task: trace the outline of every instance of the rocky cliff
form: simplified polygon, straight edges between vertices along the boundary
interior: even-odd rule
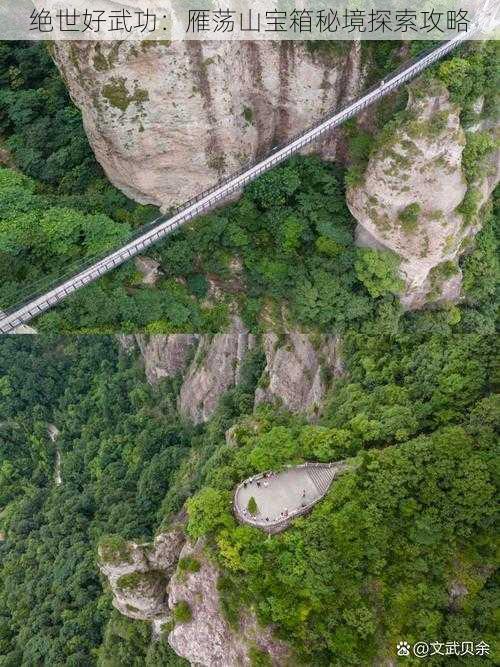
[[[272,665],[283,665],[288,652],[286,644],[273,637],[271,628],[258,626],[254,613],[249,610],[240,617],[238,627],[231,627],[221,612],[219,592],[217,587],[218,571],[216,566],[204,555],[203,542],[199,541],[193,545],[187,542],[184,546],[180,556],[180,566],[169,582],[169,605],[174,615],[176,607],[180,604],[189,609],[190,618],[183,623],[175,624],[168,636],[168,641],[177,654],[186,658],[190,663],[209,667],[241,665],[242,667],[253,664],[248,651],[253,648],[262,651],[270,660]],[[182,568],[182,562],[194,563],[193,571],[189,572]]]
[[[265,353],[266,363],[255,392],[255,405],[265,402],[278,402],[292,412],[304,412],[313,417],[332,378],[337,377],[344,372],[340,354],[340,342],[337,337],[329,335],[320,336],[294,333],[281,335],[265,334],[259,338],[246,332],[234,331],[226,334],[208,335],[191,335],[185,334],[120,336],[121,347],[129,352],[136,349],[140,352],[148,382],[155,385],[163,378],[180,376],[182,380],[178,401],[179,412],[188,420],[194,423],[202,423],[210,418],[224,393],[239,384],[242,367],[249,352],[258,348]]]
[[[276,333],[263,336],[263,345],[266,357],[266,366],[255,394],[255,404],[277,400],[292,412],[308,412],[312,414],[317,410],[326,390],[328,382],[334,377],[340,376],[343,372],[343,367],[339,352],[339,340],[334,336],[312,336],[296,333],[291,333],[280,338]]]
[[[275,145],[310,125],[331,107],[341,105],[356,93],[363,81],[359,44],[354,44],[344,55],[324,57],[310,52],[304,43],[286,42],[187,42],[168,43],[105,43],[55,42],[53,54],[74,101],[82,111],[85,128],[96,157],[113,183],[134,199],[166,208],[184,201],[240,167],[246,161],[263,155]],[[332,135],[318,148],[326,158],[335,154],[338,135]]]
[[[428,301],[457,300],[460,294],[461,276],[457,261],[467,247],[467,239],[473,238],[482,225],[481,210],[499,179],[500,173],[499,152],[494,150],[487,159],[488,163],[475,184],[467,183],[463,162],[463,153],[466,142],[466,134],[460,123],[460,109],[450,102],[447,90],[436,81],[423,88],[421,83],[411,86],[407,110],[383,135],[378,147],[371,155],[366,171],[360,183],[348,189],[348,206],[358,222],[357,241],[359,245],[394,251],[401,259],[401,273],[406,286],[401,298],[407,308],[420,308]],[[467,217],[461,210],[472,188],[478,193],[474,215]],[[472,134],[485,128],[481,123],[469,130]],[[493,136],[494,128],[490,126],[487,131]]]
[[[207,557],[202,540],[192,544],[186,540],[180,526],[156,536],[154,542],[140,545],[117,538],[103,540],[99,549],[99,566],[112,591],[114,606],[126,617],[151,622],[154,639],[167,640],[177,654],[187,659],[191,664],[206,667],[251,666],[250,650],[255,649],[266,653],[273,665],[281,665],[288,652],[286,644],[272,637],[272,628],[258,626],[253,611],[242,613],[238,627],[231,627],[222,613],[217,585],[219,573],[214,563]]]
[[[177,566],[179,555],[186,538],[179,523],[168,532],[159,534],[152,543],[140,544],[126,541],[118,537],[110,537],[102,541],[99,547],[99,568],[107,580],[113,594],[113,604],[118,611],[131,618],[151,622],[155,636],[159,634],[162,626],[171,619],[168,605],[167,584]]]

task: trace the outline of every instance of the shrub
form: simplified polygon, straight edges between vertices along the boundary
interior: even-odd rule
[[[414,231],[416,229],[421,211],[421,207],[416,201],[406,207],[403,211],[400,212],[398,217],[401,223],[404,230],[408,232]]]
[[[272,667],[272,662],[270,657],[268,653],[258,647],[254,645],[249,648],[248,654],[250,661],[251,667]]]
[[[476,133],[467,133],[467,142],[462,155],[462,164],[467,182],[471,184],[481,176],[484,169],[484,158],[495,149],[496,144],[494,139],[489,134],[480,132]]]
[[[143,587],[148,588],[163,584],[167,585],[163,573],[157,570],[153,570],[146,572],[134,572],[123,575],[116,582],[118,588],[125,590],[131,590]]]
[[[255,499],[252,495],[249,500],[248,503],[247,508],[250,514],[255,515],[258,513],[258,507]]]
[[[189,536],[195,539],[213,531],[221,527],[231,527],[234,522],[229,512],[230,506],[230,495],[226,492],[220,491],[210,487],[206,487],[187,501],[187,509],[189,518],[186,530]]]
[[[403,287],[403,282],[397,275],[400,259],[395,253],[388,251],[380,251],[364,248],[357,251],[358,258],[355,264],[356,273],[360,281],[364,284],[370,295],[374,298],[387,294],[400,292]]]
[[[470,224],[478,211],[481,196],[479,191],[477,189],[469,187],[461,203],[456,209],[458,213],[462,215],[465,223]]]
[[[192,612],[190,606],[187,601],[181,600],[175,604],[173,611],[173,618],[176,623],[184,623],[188,622],[192,620]]]
[[[178,564],[179,568],[182,572],[188,572],[193,573],[199,571],[201,566],[199,561],[193,557],[188,556],[180,559]]]
[[[102,538],[99,544],[99,554],[102,561],[113,564],[125,562],[128,563],[132,563],[132,560],[128,544],[124,538],[118,535],[112,535]]]

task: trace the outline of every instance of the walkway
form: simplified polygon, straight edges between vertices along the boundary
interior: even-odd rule
[[[333,480],[347,469],[347,465],[343,461],[331,464],[319,464],[311,463],[289,468],[279,473],[265,473],[246,480],[236,488],[234,500],[234,510],[238,520],[271,532],[277,532],[286,528],[292,519],[309,511],[327,492]],[[253,516],[249,510],[249,501],[253,497],[257,506],[257,510]]]
[[[331,114],[293,139],[284,147],[271,151],[268,157],[232,176],[178,208],[170,218],[164,216],[138,230],[126,244],[97,258],[90,258],[85,262],[67,268],[65,274],[49,284],[43,282],[37,287],[33,284],[30,290],[35,290],[20,303],[7,309],[0,317],[0,333],[10,333],[18,326],[31,320],[58,303],[77,290],[90,283],[137,255],[187,222],[206,212],[272,168],[300,151],[306,146],[322,138],[333,129],[358,114],[366,108],[397,89],[453,50],[478,30],[478,26],[471,26],[468,32],[462,32],[452,39],[410,61],[342,109]]]

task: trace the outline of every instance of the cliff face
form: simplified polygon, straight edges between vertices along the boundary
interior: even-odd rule
[[[281,338],[275,334],[264,335],[263,343],[267,363],[255,395],[255,404],[277,400],[292,412],[315,412],[325,394],[327,382],[333,377],[337,377],[342,374],[343,368],[339,353],[339,340],[333,336],[320,336],[316,338],[303,334],[291,333]]]
[[[289,42],[238,42],[108,43],[55,42],[54,56],[74,101],[82,111],[85,128],[96,156],[112,182],[135,200],[167,208],[184,201],[240,167],[246,161],[263,155],[275,145],[310,125],[330,108],[341,104],[351,97],[362,84],[359,44],[354,44],[347,55],[326,59],[310,53],[304,44]],[[319,149],[326,158],[335,155],[337,135],[331,135]]]
[[[463,167],[463,151],[466,144],[466,135],[460,123],[459,109],[450,102],[447,90],[437,83],[423,91],[419,86],[411,88],[406,117],[384,139],[383,143],[371,156],[361,183],[348,189],[347,201],[352,214],[358,220],[357,239],[359,245],[392,250],[401,257],[401,273],[407,287],[400,300],[410,309],[422,307],[429,300],[455,300],[460,296],[461,275],[456,262],[466,247],[465,240],[474,236],[481,227],[480,209],[486,202],[499,179],[499,153],[492,153],[483,176],[473,187],[478,191],[477,213],[472,219],[466,220],[459,210],[468,190]],[[453,274],[435,285],[439,265],[450,261],[454,267]],[[473,131],[480,131],[483,126],[479,125]]]
[[[189,606],[191,617],[189,621],[174,626],[168,637],[168,641],[177,654],[186,658],[191,664],[202,665],[207,667],[240,665],[244,667],[252,664],[249,654],[249,648],[255,647],[265,652],[273,665],[285,665],[288,652],[286,644],[273,637],[270,627],[258,627],[255,615],[249,611],[240,616],[238,628],[231,627],[221,613],[219,593],[217,587],[218,571],[214,564],[204,555],[202,542],[198,541],[195,545],[186,542],[180,557],[193,559],[198,565],[198,570],[187,574],[178,569],[169,584],[169,605],[172,611],[181,602]]]
[[[294,333],[279,336],[275,334],[265,334],[259,339],[251,334],[239,331],[226,334],[208,335],[193,335],[183,334],[143,336],[119,336],[121,347],[126,351],[139,350],[143,361],[146,376],[150,384],[156,384],[163,378],[181,376],[182,382],[178,400],[179,411],[188,420],[194,423],[203,423],[211,417],[224,393],[238,385],[241,378],[241,370],[249,352],[258,347],[265,353],[266,363],[255,394],[255,405],[265,402],[278,402],[291,412],[302,412],[312,416],[323,398],[330,380],[342,374],[343,368],[339,350],[341,342],[334,336],[329,335],[317,336]]]
[[[104,541],[99,548],[99,568],[108,581],[113,595],[113,604],[118,611],[133,619],[152,622],[156,635],[160,630],[162,625],[171,618],[168,606],[167,583],[177,566],[178,558],[185,540],[181,526],[175,526],[167,533],[160,533],[152,544],[138,544],[114,538]]]
[[[151,622],[154,639],[167,640],[176,653],[195,665],[214,667],[251,666],[249,651],[253,646],[266,653],[273,665],[283,665],[288,652],[286,644],[272,637],[272,628],[258,626],[255,615],[249,611],[242,614],[237,628],[230,627],[222,612],[217,584],[219,574],[217,566],[205,555],[203,541],[192,544],[186,540],[179,527],[156,536],[154,543],[140,544],[122,541],[104,541],[99,548],[99,565],[113,592],[113,604],[123,615],[135,619]],[[181,605],[187,612],[186,617],[181,619],[176,611]],[[183,565],[187,561],[190,565],[188,569]]]

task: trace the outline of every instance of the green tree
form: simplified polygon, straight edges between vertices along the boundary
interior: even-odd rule
[[[248,502],[247,508],[249,513],[252,515],[256,515],[258,512],[258,507],[255,498],[251,496]]]
[[[395,294],[402,290],[403,286],[402,280],[396,276],[399,266],[399,258],[393,253],[389,251],[379,251],[366,248],[357,250],[357,259],[355,263],[356,274],[373,298],[392,293]]]

